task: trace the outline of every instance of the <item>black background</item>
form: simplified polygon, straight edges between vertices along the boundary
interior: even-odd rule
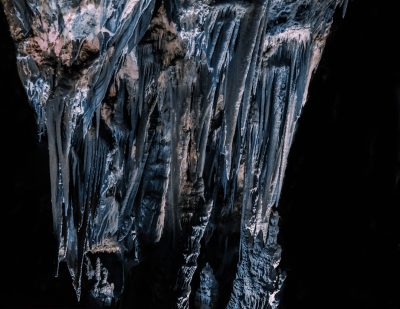
[[[282,295],[282,309],[314,308],[400,309],[400,54],[398,46],[400,35],[400,10],[396,0],[359,0],[351,2],[345,18],[338,13],[319,68],[312,81],[308,102],[303,113],[290,157],[280,209],[281,215],[281,242],[283,249],[282,264],[288,275]],[[0,279],[2,283],[0,307],[83,307],[88,304],[78,304],[65,265],[61,265],[59,278],[54,278],[56,267],[56,243],[52,231],[48,159],[46,139],[39,141],[33,112],[30,108],[17,74],[15,54],[4,17],[1,12],[0,25],[0,59],[1,149],[2,204],[1,209],[1,264]]]
[[[282,309],[315,308],[400,309],[400,79],[400,13],[398,1],[373,1],[359,0],[351,3],[344,19],[338,14],[320,66],[311,86],[309,101],[304,109],[290,157],[281,204],[281,241],[283,248],[283,265],[288,275],[283,295]]]

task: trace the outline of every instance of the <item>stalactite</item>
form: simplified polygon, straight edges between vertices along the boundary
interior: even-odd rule
[[[240,242],[220,250],[236,251],[239,257],[228,308],[276,308],[279,303],[279,292],[285,276],[279,266],[281,249],[277,241],[279,216],[277,210],[288,155],[302,107],[306,103],[309,81],[319,61],[339,0],[187,1],[124,0],[118,2],[109,0],[55,1],[28,0],[22,1],[2,0],[16,47],[19,73],[30,102],[36,113],[39,132],[48,136],[54,231],[59,243],[58,262],[66,262],[78,297],[86,294],[107,306],[122,296],[127,273],[152,259],[154,269],[161,269],[165,275],[155,274],[153,279],[154,307],[163,295],[173,295],[165,307],[189,308],[194,274],[200,272],[202,291],[197,292],[201,304],[216,304],[216,299],[205,300],[206,295],[218,299],[219,279],[227,270],[222,264],[215,276],[210,266],[197,270],[197,259],[224,224],[240,221]],[[225,231],[226,243],[234,233]],[[147,248],[157,248],[151,254]],[[81,292],[82,282],[87,289]]]

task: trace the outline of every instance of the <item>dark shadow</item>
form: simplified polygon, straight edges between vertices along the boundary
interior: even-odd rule
[[[283,291],[281,309],[317,308],[390,309],[400,308],[400,198],[399,193],[400,155],[400,50],[397,43],[400,33],[399,6],[393,1],[362,0],[351,2],[345,20],[338,14],[332,35],[329,40],[320,66],[312,84],[309,101],[304,111],[290,157],[281,204],[281,243],[283,247],[283,258],[282,265],[287,271],[287,280]]]
[[[2,282],[1,295],[1,307],[6,308],[12,307],[27,308],[35,307],[46,308],[77,308],[78,306],[70,277],[64,265],[60,270],[60,277],[55,279],[57,254],[57,246],[55,237],[53,233],[50,194],[49,168],[47,142],[44,137],[40,142],[33,109],[29,106],[25,93],[18,76],[15,51],[8,29],[2,6],[0,4],[0,74],[1,78],[0,87],[0,93],[2,136],[2,164],[1,169],[2,185],[1,222],[1,277]]]

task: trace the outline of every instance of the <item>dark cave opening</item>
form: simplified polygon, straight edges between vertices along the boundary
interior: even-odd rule
[[[362,308],[391,309],[400,308],[399,292],[400,288],[400,203],[399,188],[400,162],[399,158],[400,144],[400,50],[394,42],[400,28],[397,5],[387,1],[355,1],[350,4],[345,19],[338,13],[320,65],[311,85],[308,102],[303,112],[290,156],[280,208],[281,218],[280,240],[283,248],[282,266],[288,273],[282,296],[281,308]]]

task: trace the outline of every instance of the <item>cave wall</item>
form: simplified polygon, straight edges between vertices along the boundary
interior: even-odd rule
[[[89,237],[89,244],[84,243],[88,236],[86,226],[77,228],[76,223],[67,223],[63,225],[80,231],[80,241],[76,243],[78,261],[84,262],[84,275],[88,277],[83,283],[84,302],[88,301],[85,297],[100,298],[100,302],[109,302],[92,287],[96,282],[96,271],[97,257],[110,271],[114,288],[122,290],[122,284],[119,278],[123,277],[126,294],[116,305],[128,306],[138,304],[151,307],[155,305],[169,307],[175,305],[184,307],[189,303],[196,306],[212,301],[218,306],[224,306],[229,302],[230,306],[234,306],[241,302],[241,307],[268,306],[277,306],[273,296],[280,288],[282,281],[281,271],[275,267],[280,258],[280,247],[277,243],[278,213],[274,210],[279,194],[287,152],[283,151],[286,146],[277,146],[283,158],[278,155],[278,161],[271,160],[273,166],[267,166],[269,161],[257,156],[258,149],[254,154],[256,159],[247,159],[249,149],[257,149],[260,136],[266,139],[265,146],[267,151],[275,151],[268,141],[275,136],[279,140],[284,140],[289,146],[293,136],[293,129],[305,97],[309,74],[317,63],[310,63],[307,52],[311,52],[316,45],[317,52],[321,52],[323,42],[327,29],[314,29],[320,36],[312,37],[311,43],[307,43],[308,37],[301,31],[292,33],[291,31],[298,30],[287,17],[283,18],[265,25],[267,31],[277,31],[276,35],[270,35],[269,39],[264,39],[266,43],[265,57],[266,61],[258,64],[266,72],[259,75],[255,69],[251,68],[251,64],[256,65],[256,60],[249,59],[247,66],[242,67],[249,44],[253,34],[250,30],[255,28],[254,22],[261,22],[257,18],[251,22],[244,15],[252,16],[259,9],[266,9],[263,5],[250,2],[236,6],[223,3],[211,3],[199,9],[203,10],[209,6],[213,9],[210,14],[216,18],[222,18],[224,22],[216,22],[216,27],[227,27],[220,33],[230,33],[229,29],[235,32],[235,25],[244,18],[244,25],[238,35],[247,27],[248,31],[244,36],[243,45],[226,42],[226,38],[214,38],[221,41],[212,48],[221,48],[210,55],[208,42],[204,44],[207,53],[195,55],[195,50],[199,47],[179,42],[182,35],[177,35],[177,31],[183,31],[179,27],[179,22],[188,18],[184,13],[180,17],[178,7],[183,11],[191,6],[186,2],[181,8],[178,3],[174,6],[156,4],[149,20],[149,30],[138,35],[140,39],[135,53],[120,63],[121,67],[117,73],[117,81],[106,89],[106,95],[109,100],[105,100],[94,113],[92,119],[90,113],[72,121],[77,121],[79,127],[76,131],[78,135],[72,142],[73,147],[80,149],[75,157],[68,158],[65,164],[72,168],[73,164],[69,160],[82,160],[86,154],[90,158],[87,163],[83,162],[83,167],[77,168],[79,176],[76,184],[66,181],[71,187],[71,205],[81,205],[86,203],[74,199],[89,200],[96,218],[91,221],[94,226],[106,218],[106,222],[116,222],[110,218],[109,209],[117,209],[120,214],[133,214],[139,218],[128,218],[136,223],[128,229],[136,235],[127,242],[124,234],[125,220],[122,216],[117,220],[117,226],[108,226],[108,232],[101,231],[101,227],[93,228],[96,232]],[[72,51],[76,53],[75,64],[70,64],[71,69],[62,68],[69,65],[63,64],[62,53],[53,60],[54,55],[44,57],[47,62],[41,65],[52,67],[48,70],[54,70],[52,61],[58,62],[57,57],[61,58],[61,68],[55,66],[57,71],[54,75],[57,82],[54,87],[60,91],[55,97],[63,98],[66,94],[71,97],[71,91],[82,91],[82,86],[78,78],[88,79],[87,71],[83,74],[78,72],[82,66],[84,70],[95,70],[91,73],[97,77],[96,67],[91,61],[96,61],[96,51],[91,55],[91,49],[84,44],[80,46],[82,55],[71,47]],[[139,178],[133,174],[135,163],[123,168],[126,175],[121,176],[120,182],[109,190],[103,190],[98,186],[93,192],[84,186],[93,187],[93,182],[100,181],[96,177],[114,177],[122,163],[129,162],[129,152],[133,151],[132,140],[138,137],[143,130],[152,135],[155,142],[147,147],[151,149],[155,148],[153,153],[147,150],[146,166],[141,168],[143,175]],[[279,107],[285,104],[294,109],[294,115],[290,117],[290,112],[284,111],[285,127],[289,126],[288,135],[284,135],[280,132],[274,135],[269,127],[264,131],[259,123],[265,121],[260,118],[260,109],[266,100],[257,91],[258,87],[266,87],[269,91],[274,88],[273,94],[268,94],[276,100],[278,109],[274,112],[279,114]],[[198,132],[199,123],[209,122],[209,130],[214,133],[208,139],[205,149],[204,162],[199,158],[199,140],[204,133]],[[258,179],[251,176],[254,163],[261,163],[261,168],[266,173],[263,181],[275,183],[276,187],[270,192],[262,192],[267,186],[257,184]],[[221,53],[225,50],[218,44],[232,44],[238,60],[230,65],[221,60]],[[92,164],[96,167],[107,162],[108,156],[114,151],[110,156],[120,157],[120,161],[113,159],[110,170],[104,169],[107,176],[92,175],[91,169]],[[228,106],[224,108],[224,104],[231,104],[234,97],[226,100],[224,96],[236,96],[241,97],[240,106],[248,106],[247,116],[243,116],[244,112],[239,110],[235,117],[235,110]],[[292,72],[289,80],[295,89],[299,88],[297,101],[290,97],[290,90],[281,85],[283,77],[287,76],[285,72]],[[50,114],[54,116],[66,113],[65,117],[58,121],[58,125],[62,124],[61,130],[69,130],[71,121],[68,112],[57,110],[51,110]],[[243,182],[246,178],[249,185],[256,180],[256,191],[252,190],[252,200],[248,206],[242,201],[244,193],[252,187],[244,188]],[[63,202],[62,194],[54,196],[54,190],[63,192],[65,188],[60,189],[52,180],[53,197],[53,208],[65,209],[65,204],[54,201],[60,198]],[[48,118],[41,118],[49,112],[36,109],[40,129],[48,133]],[[252,78],[256,80],[263,76],[267,79],[261,82],[260,86],[254,81],[248,82],[236,76],[242,76],[247,69],[254,74]],[[244,134],[232,133],[241,131],[239,126],[232,125],[231,113],[237,124],[239,119],[243,119],[244,131],[253,132],[253,136]],[[258,222],[250,236],[254,238],[253,242],[243,229],[243,219],[247,228],[251,227],[252,221]],[[125,188],[127,183],[133,183],[140,194],[134,197],[126,197],[127,192],[132,192],[132,187]],[[249,91],[247,99],[236,83],[241,81],[248,85],[252,84],[255,86],[244,88]],[[142,86],[129,83],[135,79],[136,74],[147,77]],[[276,124],[278,129],[283,128],[278,116],[272,119],[267,117],[269,125]],[[173,152],[179,149],[177,138],[185,138],[180,144],[185,155],[181,157]],[[184,31],[184,35],[199,35],[195,31],[197,25],[186,25],[191,31]],[[90,128],[85,136],[84,129],[84,117],[90,118]],[[197,175],[208,175],[209,183],[199,183]],[[260,206],[260,210],[252,209],[256,200],[266,203],[267,207]],[[213,107],[208,120],[204,120],[208,114],[203,111],[210,102]],[[187,109],[177,111],[181,114],[178,122],[171,114],[176,112],[177,108],[182,106]],[[214,93],[215,100],[201,97],[210,91]],[[136,61],[141,70],[126,70],[123,66],[134,67]],[[187,64],[187,52],[192,52],[190,56],[195,59],[194,63]],[[57,140],[65,141],[66,135],[63,133],[52,141],[57,144]],[[103,192],[106,212],[101,213],[101,199]],[[63,243],[67,239],[60,237],[59,241],[61,245],[61,253],[65,254]],[[218,74],[210,72],[210,68],[222,66]],[[45,207],[41,206],[46,212],[46,217],[40,217],[41,220],[48,222],[49,214]],[[60,276],[68,276],[61,262]],[[31,105],[36,93],[30,91],[29,101]],[[230,134],[232,139],[226,147],[223,142]],[[78,211],[73,217],[73,220],[83,220]],[[69,264],[70,270],[78,265],[73,259]],[[139,104],[144,104],[141,111],[132,112]],[[242,260],[239,264],[239,272],[235,275],[239,255]],[[64,107],[65,101],[62,100],[54,105]],[[197,74],[200,76],[197,81],[189,79]],[[232,155],[228,162],[224,157],[227,153]],[[66,177],[53,171],[54,177]],[[214,81],[215,74],[220,76],[222,80]],[[46,137],[42,133],[42,143],[47,143]],[[153,84],[156,80],[156,86],[146,87],[146,83]],[[247,166],[248,170],[240,171],[240,166]],[[103,242],[110,238],[118,243]],[[170,158],[162,157],[163,153],[171,154]],[[141,116],[132,120],[132,113]],[[179,85],[183,80],[185,85],[182,90]],[[95,86],[90,96],[96,96]],[[60,160],[62,154],[56,154],[56,160]],[[181,103],[186,100],[191,96],[190,103]],[[221,83],[225,86],[228,90],[219,88]],[[75,287],[79,290],[79,282],[75,282]],[[121,298],[117,290],[114,297]],[[333,9],[323,13],[333,14]],[[84,61],[89,61],[89,66],[84,66]],[[26,133],[32,135],[33,127]],[[44,156],[42,151],[39,155],[42,161]],[[135,210],[127,210],[128,204]],[[211,207],[205,202],[213,201]],[[63,260],[66,256],[61,255],[58,259]],[[46,234],[51,243],[51,234]],[[249,207],[248,214],[242,212]],[[44,175],[47,167],[42,166]],[[254,44],[259,44],[256,36]],[[211,297],[203,297],[210,292]],[[230,82],[224,80],[229,80],[229,76],[233,76]],[[116,145],[114,140],[118,140],[120,144]],[[136,94],[138,99],[131,100]],[[123,106],[128,106],[133,105],[125,110]],[[284,145],[277,141],[275,145]],[[178,192],[174,192],[173,188],[178,188]],[[65,233],[62,229],[58,235]],[[52,259],[45,261],[51,264]],[[272,84],[268,86],[268,78]],[[178,130],[167,133],[171,129]],[[87,258],[91,265],[87,266]],[[140,123],[148,129],[143,129]],[[61,153],[66,150],[61,147]],[[181,166],[179,171],[175,166]],[[227,175],[227,169],[232,175]],[[142,117],[143,113],[149,118]],[[275,171],[283,168],[282,172]],[[57,257],[53,254],[54,262]],[[271,76],[267,72],[274,72]],[[86,172],[88,178],[83,177]],[[72,272],[76,280],[76,273]],[[79,85],[70,85],[76,82]],[[28,225],[33,223],[27,220]],[[196,272],[197,261],[199,266]],[[319,25],[320,19],[315,23]],[[189,293],[192,285],[193,291]],[[186,83],[191,83],[189,88]],[[36,97],[41,100],[41,95]],[[55,264],[52,271],[56,270]],[[167,33],[166,39],[163,33]],[[105,52],[105,58],[109,55]],[[123,136],[117,136],[120,132]],[[243,155],[243,149],[247,149]],[[243,175],[249,175],[242,179]],[[95,177],[95,181],[89,177]],[[194,118],[195,124],[191,123]],[[143,94],[138,95],[136,91]],[[317,9],[315,14],[319,14]]]

